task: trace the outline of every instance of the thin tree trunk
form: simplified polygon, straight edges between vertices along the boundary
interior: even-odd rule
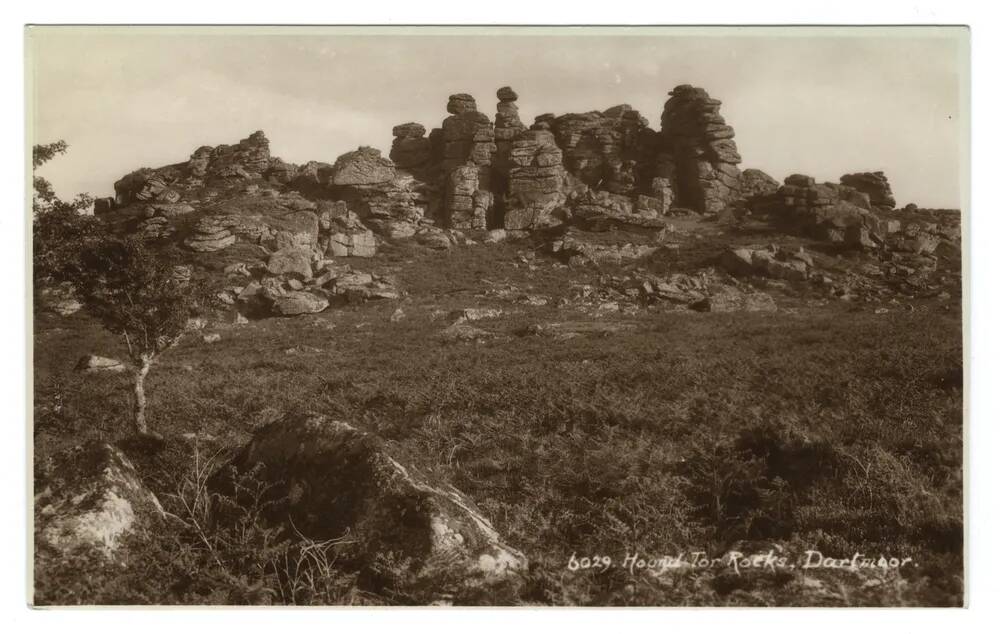
[[[135,397],[134,418],[135,425],[138,434],[148,434],[145,412],[146,408],[146,398],[144,388],[144,382],[152,363],[153,358],[153,354],[141,354],[141,366],[136,371],[134,390]]]

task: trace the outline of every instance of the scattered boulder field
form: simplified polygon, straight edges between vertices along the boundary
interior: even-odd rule
[[[244,284],[229,284],[220,295],[229,305],[257,315],[292,316],[323,311],[340,300],[398,299],[406,293],[391,279],[382,279],[362,265],[387,247],[404,244],[442,252],[460,245],[484,245],[521,240],[570,265],[618,265],[696,249],[711,241],[717,248],[719,260],[702,263],[734,277],[756,277],[820,285],[832,296],[853,298],[881,287],[906,296],[940,292],[940,258],[960,259],[960,215],[946,210],[897,209],[888,178],[882,171],[847,173],[837,183],[821,183],[806,175],[792,174],[781,182],[757,169],[741,169],[735,131],[721,115],[722,103],[700,88],[682,84],[669,92],[657,131],[633,107],[623,104],[600,111],[539,116],[528,126],[520,120],[516,92],[508,86],[497,90],[496,115],[492,120],[469,94],[450,95],[441,126],[430,130],[415,121],[394,126],[390,156],[365,146],[327,162],[288,163],[271,154],[269,139],[259,130],[236,144],[197,148],[187,161],[154,169],[141,168],[114,183],[115,197],[98,200],[93,211],[114,231],[132,233],[160,247],[175,245],[197,262],[228,261],[227,277],[237,252],[250,256],[240,262],[251,274]],[[52,311],[71,313],[79,307],[65,289],[49,289],[47,303]],[[814,250],[839,254],[840,274],[813,260]],[[743,302],[721,301],[693,304],[739,310]],[[744,240],[749,226],[766,239],[757,245]],[[339,260],[352,262],[348,276]],[[781,238],[782,248],[774,251],[775,236]]]

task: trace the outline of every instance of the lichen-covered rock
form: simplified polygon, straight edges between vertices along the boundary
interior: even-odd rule
[[[372,231],[365,227],[354,212],[350,211],[343,201],[325,205],[319,219],[321,231],[327,236],[323,240],[326,255],[332,257],[373,257],[377,251],[378,243]]]
[[[739,181],[739,187],[740,195],[745,199],[774,195],[780,187],[779,182],[761,170],[752,168],[743,170],[740,174]]]
[[[268,259],[267,270],[271,275],[289,275],[296,276],[301,280],[308,280],[312,278],[312,260],[310,252],[300,248],[290,247],[272,253]]]
[[[308,250],[317,246],[319,233],[319,222],[317,214],[307,208],[279,214],[267,220],[270,229],[269,234],[273,234],[274,247],[279,250],[293,248]],[[295,209],[294,203],[285,202],[285,206]]]
[[[351,535],[351,554],[363,572],[358,583],[373,590],[398,581],[403,570],[385,570],[375,559],[408,562],[407,570],[433,580],[438,572],[460,576],[466,584],[513,582],[526,567],[525,555],[504,543],[496,530],[470,499],[450,485],[434,483],[395,458],[380,439],[347,423],[321,415],[292,414],[261,429],[231,464],[241,472],[263,464],[259,477],[274,485],[269,491],[278,505],[270,511],[269,521],[290,525],[307,537],[321,541]],[[227,479],[221,471],[210,485],[226,491]]]
[[[391,160],[382,157],[379,150],[369,147],[359,147],[358,150],[341,155],[334,164],[331,184],[338,186],[365,186],[376,185],[391,182],[396,175],[395,166]]]
[[[93,441],[54,456],[49,464],[43,464],[35,481],[35,530],[36,548],[43,553],[54,551],[65,554],[88,550],[102,554],[112,560],[116,558],[125,538],[149,527],[164,515],[157,498],[143,485],[132,464],[119,450],[105,443]]]

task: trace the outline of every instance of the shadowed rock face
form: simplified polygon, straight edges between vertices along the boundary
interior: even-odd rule
[[[673,162],[677,204],[700,212],[721,213],[738,196],[740,171],[737,166],[741,161],[734,139],[735,133],[719,112],[721,101],[711,98],[705,90],[688,85],[681,85],[672,90],[661,117],[663,149]]]
[[[426,169],[431,158],[431,151],[430,140],[425,136],[426,130],[423,125],[411,122],[395,126],[392,131],[394,138],[389,156],[393,163],[399,168],[409,170],[416,175]]]
[[[883,172],[882,171],[848,174],[841,177],[840,181],[842,185],[851,187],[868,196],[872,206],[880,211],[889,211],[895,208],[896,203],[888,180]]]
[[[523,554],[503,543],[495,529],[468,498],[449,485],[432,484],[394,458],[377,437],[323,415],[290,415],[259,431],[232,464],[241,472],[262,463],[262,477],[275,485],[273,492],[276,498],[287,497],[273,513],[272,522],[292,521],[299,532],[313,539],[337,539],[349,534],[356,544],[352,551],[364,568],[376,554],[412,562],[412,570],[418,572],[430,565],[443,565],[475,582],[511,581],[527,565]],[[226,489],[225,469],[213,478],[212,487]]]
[[[554,135],[556,144],[563,150],[563,162],[567,171],[593,189],[607,191],[618,194],[631,195],[635,193],[643,176],[642,171],[650,163],[655,145],[656,133],[647,127],[647,121],[629,105],[623,104],[608,109],[602,112],[595,111],[581,114],[566,114],[555,118],[548,124]]]

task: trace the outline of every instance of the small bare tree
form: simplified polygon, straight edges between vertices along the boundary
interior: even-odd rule
[[[156,435],[149,433],[146,418],[145,380],[154,362],[165,352],[177,344],[186,332],[189,319],[195,315],[207,296],[201,286],[178,275],[176,267],[168,260],[151,253],[140,240],[133,237],[121,238],[109,237],[88,249],[82,255],[78,286],[87,309],[110,331],[123,337],[135,367],[134,390],[134,424],[139,435]]]

